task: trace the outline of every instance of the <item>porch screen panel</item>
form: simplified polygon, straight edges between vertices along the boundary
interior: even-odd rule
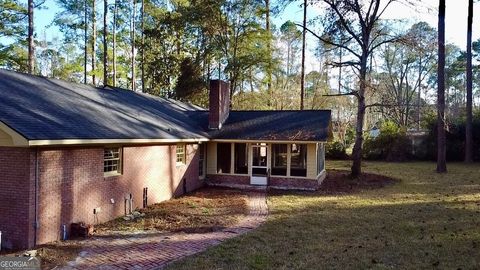
[[[248,174],[248,151],[247,144],[245,143],[235,143],[234,148],[234,159],[235,157],[234,163],[235,167],[234,169],[234,173],[239,174]]]
[[[230,173],[231,171],[231,167],[230,169],[231,163],[231,144],[229,143],[218,143],[217,146],[217,173]]]
[[[318,145],[317,156],[317,175],[325,169],[325,147],[323,143],[319,143]]]
[[[271,174],[273,175],[286,176],[287,174],[287,144],[273,144],[272,147],[272,159],[271,163],[272,165]]]
[[[292,144],[291,147],[291,163],[290,174],[291,176],[295,176],[306,177],[307,171],[307,145],[305,144]]]
[[[200,144],[198,149],[199,155],[199,176],[204,176],[205,170],[205,152],[206,148],[204,143],[202,144]]]

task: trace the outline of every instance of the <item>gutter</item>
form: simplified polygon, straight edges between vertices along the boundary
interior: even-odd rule
[[[173,143],[197,143],[209,141],[209,139],[205,138],[198,138],[194,139],[75,139],[53,140],[29,140],[27,146],[47,146],[70,145],[93,145],[116,144],[159,144],[166,143],[164,144]]]

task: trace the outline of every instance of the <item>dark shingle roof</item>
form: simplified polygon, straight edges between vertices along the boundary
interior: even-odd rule
[[[275,140],[298,141],[326,141],[329,137],[329,128],[331,113],[329,110],[306,110],[300,111],[292,110],[290,111],[231,111],[229,117],[220,130],[211,132],[213,138],[220,139],[257,140]]]
[[[210,139],[267,140],[324,141],[329,137],[331,112],[326,110],[298,111],[231,111],[221,130],[208,130],[208,111],[193,105],[118,88],[100,88],[4,70],[0,69],[0,121],[16,131],[29,140],[101,139]]]
[[[188,116],[187,111],[198,110],[198,107],[179,102],[127,90],[113,89],[103,89],[81,84],[70,83],[60,80],[44,78],[0,69],[0,121],[15,130],[29,140],[86,139],[196,139],[207,138],[208,134],[197,123]]]

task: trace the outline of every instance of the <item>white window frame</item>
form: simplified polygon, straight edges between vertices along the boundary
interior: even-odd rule
[[[122,174],[123,164],[123,148],[121,147],[105,147],[104,150],[104,159],[103,157],[104,163],[104,177],[115,176],[120,175]],[[106,161],[116,161],[118,162],[117,166],[117,170],[107,171],[105,170],[106,166],[105,165]],[[105,152],[109,150],[116,150],[118,153],[118,157],[110,158],[105,158]]]
[[[176,147],[176,165],[178,166],[185,165],[186,163],[186,145],[184,144],[177,144]],[[182,149],[181,153],[180,151],[179,153],[179,149]]]

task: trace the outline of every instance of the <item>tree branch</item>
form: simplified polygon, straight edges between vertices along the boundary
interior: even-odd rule
[[[321,96],[330,97],[347,96],[354,96],[358,97],[358,91],[351,91],[351,92],[335,94],[327,94]]]
[[[305,27],[305,30],[321,41],[330,45],[345,49],[357,57],[360,58],[360,55],[348,47],[342,44],[337,43],[326,39],[317,34],[311,30],[307,27]],[[303,25],[298,23],[296,23],[294,24],[300,27],[303,28]]]

